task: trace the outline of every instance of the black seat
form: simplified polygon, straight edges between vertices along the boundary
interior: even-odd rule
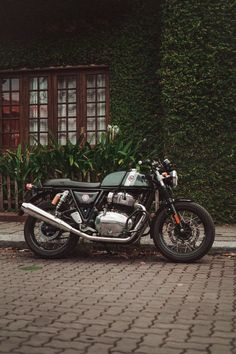
[[[96,183],[80,182],[74,181],[70,179],[53,179],[46,181],[44,184],[45,187],[60,187],[77,188],[92,189],[96,189],[100,188],[101,184],[100,183]]]

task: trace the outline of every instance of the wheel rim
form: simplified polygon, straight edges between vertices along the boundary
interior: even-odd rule
[[[174,254],[187,254],[196,252],[201,246],[204,242],[206,238],[205,228],[203,223],[201,219],[195,212],[191,211],[184,210],[182,211],[177,211],[181,219],[182,227],[182,231],[179,225],[176,225],[175,219],[169,214],[162,224],[160,236],[163,244],[165,248],[169,251]]]
[[[64,248],[69,241],[70,235],[70,233],[65,231],[60,230],[40,220],[36,219],[34,223],[34,225],[32,233],[32,238],[35,245],[41,249],[48,251],[53,251],[58,250]],[[54,210],[47,210],[50,214],[54,214]]]

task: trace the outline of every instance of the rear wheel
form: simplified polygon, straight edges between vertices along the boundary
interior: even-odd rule
[[[181,227],[177,224],[173,215],[165,209],[161,211],[156,220],[153,230],[153,239],[156,246],[164,256],[173,261],[178,262],[191,262],[202,258],[210,249],[214,241],[215,233],[215,228],[211,217],[207,211],[201,206],[195,203],[185,202],[178,202],[174,204],[181,221]]]
[[[29,216],[25,223],[24,230],[24,234],[25,240],[29,248],[36,254],[42,258],[52,259],[55,258],[61,258],[67,256],[75,247],[80,237],[65,231],[56,228],[36,218]],[[55,212],[55,207],[50,202],[44,201],[36,206],[52,214],[56,213]]]

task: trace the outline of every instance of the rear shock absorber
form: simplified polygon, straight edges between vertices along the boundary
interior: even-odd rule
[[[55,215],[58,216],[59,213],[62,206],[66,201],[67,198],[69,194],[69,191],[67,190],[65,191],[61,194],[61,195],[60,199],[56,207]]]

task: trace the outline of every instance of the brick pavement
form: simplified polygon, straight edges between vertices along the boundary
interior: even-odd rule
[[[218,255],[205,257],[202,261],[192,264],[174,264],[157,255],[150,257],[134,257],[128,260],[119,255],[95,255],[90,258],[75,256],[69,259],[49,261],[38,259],[29,252],[12,251],[0,252],[0,285],[0,353],[31,354],[77,354],[81,353],[118,354],[122,353],[151,354],[195,354],[199,353],[218,354],[236,353],[236,322],[235,275],[236,257]]]

